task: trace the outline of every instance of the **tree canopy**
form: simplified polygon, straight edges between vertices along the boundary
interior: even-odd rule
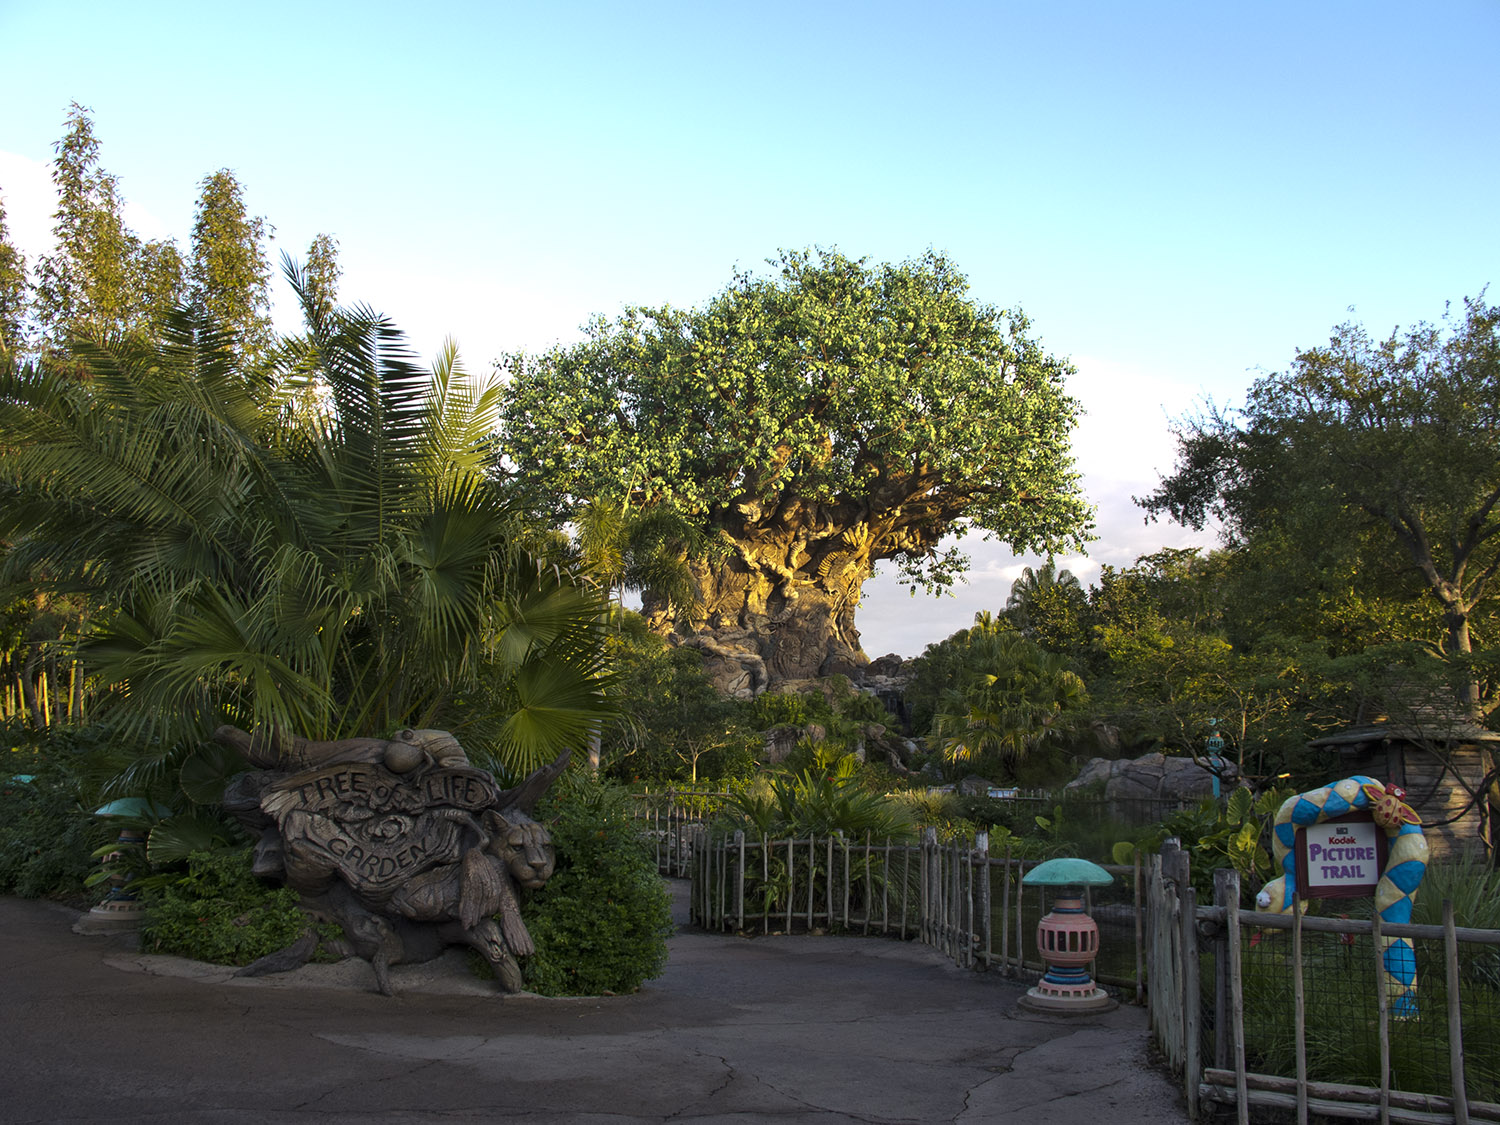
[[[584,502],[608,501],[637,510],[669,505],[701,526],[719,557],[698,560],[700,600],[658,624],[685,632],[730,630],[751,637],[775,677],[830,672],[829,654],[861,658],[852,613],[875,561],[894,560],[909,583],[942,588],[962,574],[967,558],[939,542],[974,528],[1027,550],[1052,551],[1080,545],[1090,522],[1068,446],[1078,407],[1064,388],[1070,365],[1044,352],[1021,311],[1002,312],[971,298],[965,276],[937,252],[899,265],[874,266],[832,251],[783,252],[770,279],[739,272],[719,295],[699,309],[629,307],[617,320],[594,319],[582,344],[509,360],[511,380],[502,414],[514,481],[535,505],[562,519]]]
[[[1299,352],[1289,370],[1256,381],[1241,412],[1214,411],[1181,427],[1177,470],[1141,502],[1148,512],[1201,528],[1210,516],[1220,519],[1229,543],[1274,550],[1286,575],[1327,574],[1329,558],[1355,556],[1341,570],[1391,571],[1408,590],[1427,593],[1441,609],[1441,634],[1430,639],[1445,655],[1465,660],[1473,650],[1471,627],[1476,610],[1491,595],[1500,558],[1500,310],[1479,298],[1466,301],[1463,314],[1375,340],[1358,323],[1337,327],[1327,345]],[[1465,692],[1468,710],[1481,709],[1480,684],[1475,680]],[[1295,565],[1297,557],[1317,559],[1312,567]]]

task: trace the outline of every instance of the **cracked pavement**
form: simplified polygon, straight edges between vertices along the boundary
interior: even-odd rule
[[[655,1122],[846,1122],[873,1125],[1004,1122],[1186,1123],[1179,1088],[1149,1061],[1145,1012],[1133,1007],[1068,1019],[1017,1008],[1023,987],[998,975],[963,971],[919,944],[858,937],[734,937],[681,929],[671,939],[667,971],[633,996],[562,1000],[502,995],[468,975],[462,955],[392,970],[398,996],[382,998],[363,962],[307,967],[275,978],[239,979],[216,967],[136,953],[129,937],[80,937],[70,932],[75,913],[53,904],[0,898],[0,1040],[5,1066],[0,1085],[0,1120],[7,1122],[378,1122],[517,1121],[534,1125]],[[678,885],[679,922],[686,911]]]

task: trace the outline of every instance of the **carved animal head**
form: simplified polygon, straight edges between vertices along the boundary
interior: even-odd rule
[[[1371,812],[1376,824],[1388,830],[1395,829],[1404,824],[1421,824],[1421,818],[1405,801],[1405,790],[1391,784],[1382,788],[1375,785],[1366,784],[1361,787],[1370,801]]]
[[[536,889],[545,884],[555,870],[556,852],[546,828],[517,810],[511,808],[504,816],[491,812],[486,815],[486,827],[492,832],[488,851],[504,863],[513,880],[521,887]]]

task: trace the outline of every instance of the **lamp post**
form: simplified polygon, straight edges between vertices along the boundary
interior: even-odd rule
[[[1042,979],[1019,1000],[1027,1009],[1060,1014],[1076,1014],[1105,1011],[1116,1007],[1118,1003],[1094,982],[1088,968],[1098,957],[1099,929],[1085,908],[1083,887],[1111,885],[1114,877],[1097,864],[1079,858],[1058,858],[1041,863],[1023,876],[1022,885],[1058,887],[1052,910],[1039,921],[1036,938],[1041,957],[1048,967]]]
[[[130,875],[122,871],[110,877],[111,888],[104,900],[94,907],[73,925],[74,932],[85,935],[100,935],[136,929],[144,916],[145,907],[128,887]],[[96,810],[94,815],[103,818],[120,817],[138,821],[144,818],[158,819],[171,813],[171,809],[145,798],[133,797],[115,800]],[[128,825],[120,827],[115,849],[104,856],[102,862],[107,865],[126,849],[144,848],[147,839],[144,830]]]
[[[1218,734],[1216,718],[1209,718],[1210,733],[1205,742],[1206,757],[1212,778],[1212,794],[1217,801],[1221,796],[1221,774],[1226,763],[1220,754],[1225,745],[1225,740]]]

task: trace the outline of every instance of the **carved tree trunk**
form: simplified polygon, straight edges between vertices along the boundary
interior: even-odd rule
[[[702,602],[694,611],[670,614],[660,600],[647,593],[642,608],[655,630],[701,643],[706,639],[727,653],[760,658],[765,675],[754,691],[789,680],[841,674],[857,676],[868,660],[861,647],[855,619],[863,584],[874,569],[871,528],[863,521],[841,526],[826,509],[803,509],[801,521],[784,511],[774,523],[727,528],[735,542],[732,552],[725,559],[691,562]]]

